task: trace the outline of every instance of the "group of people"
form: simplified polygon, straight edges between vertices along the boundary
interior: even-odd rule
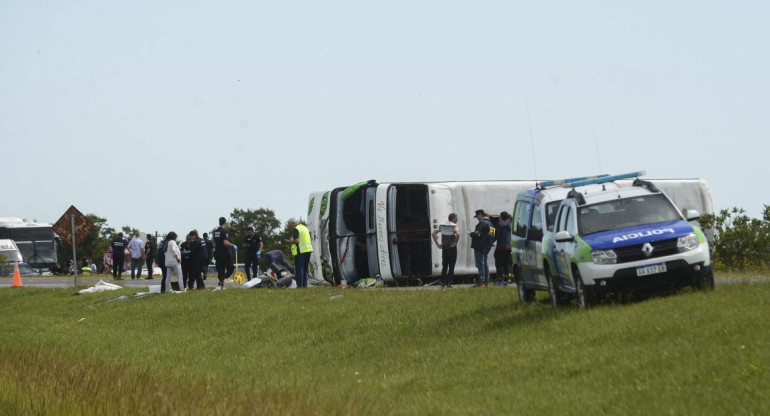
[[[50,270],[52,274],[57,275],[65,274],[70,275],[74,274],[76,270],[82,274],[92,274],[97,273],[97,267],[93,260],[89,258],[85,258],[78,261],[78,266],[76,269],[74,262],[71,260],[69,260],[64,268],[57,264],[53,266]]]
[[[475,217],[478,221],[474,231],[469,233],[471,240],[471,247],[474,251],[475,264],[478,270],[477,286],[481,287],[489,285],[489,272],[488,255],[492,248],[495,247],[494,256],[498,278],[508,280],[512,263],[511,248],[511,217],[508,212],[502,211],[495,226],[482,208],[475,211]],[[457,214],[451,213],[448,217],[448,221],[442,224],[432,233],[432,237],[437,247],[442,250],[442,271],[441,282],[442,288],[452,288],[452,283],[457,255],[457,246],[460,236]]]
[[[203,289],[208,266],[213,258],[217,270],[218,282],[214,290],[222,290],[226,279],[232,275],[235,269],[230,250],[238,251],[238,246],[230,241],[226,218],[220,216],[217,229],[212,233],[213,241],[208,239],[207,232],[200,238],[197,230],[192,230],[187,234],[184,242],[177,244],[178,235],[173,231],[169,232],[161,242],[157,243],[152,235],[148,234],[145,242],[141,241],[139,231],[135,232],[132,240],[127,241],[121,232],[111,242],[113,257],[113,279],[122,280],[123,262],[127,250],[131,257],[131,279],[141,279],[143,265],[146,265],[148,275],[145,279],[153,279],[153,263],[157,264],[162,273],[161,292],[170,291],[174,285],[176,290],[193,289]],[[268,265],[279,278],[285,269],[293,274],[299,288],[306,288],[307,284],[310,254],[313,250],[309,230],[292,217],[288,222],[293,236],[289,241],[295,261],[294,268],[288,263],[280,250],[274,250],[266,254]],[[243,243],[245,254],[244,262],[246,275],[248,281],[259,274],[259,261],[264,244],[259,235],[255,233],[253,227],[249,227]],[[172,284],[172,278],[175,274],[177,281]]]

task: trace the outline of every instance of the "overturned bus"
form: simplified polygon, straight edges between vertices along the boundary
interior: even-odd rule
[[[315,192],[310,195],[307,221],[313,241],[314,251],[311,257],[311,283],[353,283],[361,278],[378,277],[389,284],[416,283],[441,275],[441,251],[432,243],[431,234],[453,213],[458,214],[460,235],[455,273],[456,277],[475,276],[477,272],[468,234],[477,224],[474,215],[476,209],[483,209],[492,217],[503,211],[511,211],[519,191],[535,186],[535,181],[483,181],[465,182],[381,183],[373,180],[322,192]],[[493,253],[490,251],[490,272],[494,273]]]

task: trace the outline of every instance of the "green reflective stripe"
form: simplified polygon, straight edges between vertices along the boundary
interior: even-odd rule
[[[592,262],[593,260],[591,254],[592,248],[582,239],[578,236],[575,236],[576,245],[575,250],[573,257],[573,261],[576,263],[587,262]]]

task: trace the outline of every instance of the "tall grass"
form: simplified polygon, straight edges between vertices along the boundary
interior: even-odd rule
[[[586,312],[571,308],[553,310],[544,299],[533,305],[518,305],[513,289],[495,288],[442,291],[402,290],[228,290],[221,292],[201,291],[95,303],[131,290],[83,296],[70,296],[71,291],[29,288],[0,290],[0,407],[10,414],[602,414],[768,414],[770,343],[768,331],[770,284],[721,286],[709,293],[686,292],[629,304],[607,305]]]

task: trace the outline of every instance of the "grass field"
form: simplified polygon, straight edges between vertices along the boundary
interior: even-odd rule
[[[0,289],[0,414],[549,414],[770,414],[770,283],[721,285],[713,292],[688,292],[624,304],[608,304],[586,312],[572,308],[553,310],[544,298],[533,305],[518,305],[515,290],[504,288],[437,290],[364,290],[350,289],[194,291],[96,303],[133,290],[78,296],[65,289]]]

